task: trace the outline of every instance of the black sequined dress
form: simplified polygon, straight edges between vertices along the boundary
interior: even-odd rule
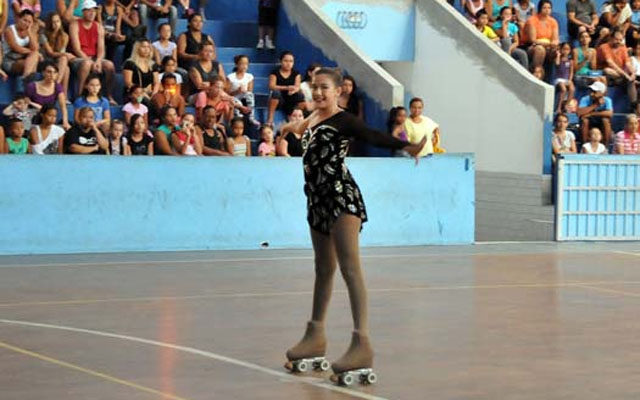
[[[343,212],[360,218],[363,223],[367,221],[367,215],[365,205],[359,188],[345,164],[345,158],[348,152],[351,139],[361,139],[376,146],[398,150],[409,144],[399,140],[388,134],[371,129],[361,120],[346,112],[341,111],[306,131],[302,138],[304,174],[305,180],[304,191],[307,198],[308,222],[312,229],[325,234],[329,234],[334,223]]]

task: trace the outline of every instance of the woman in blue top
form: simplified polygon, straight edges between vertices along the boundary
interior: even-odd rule
[[[493,29],[497,35],[501,38],[500,43],[503,50],[509,54],[526,69],[528,69],[529,63],[527,52],[520,48],[519,35],[519,28],[517,24],[513,22],[514,18],[512,8],[504,6],[500,11],[499,18],[493,25]]]

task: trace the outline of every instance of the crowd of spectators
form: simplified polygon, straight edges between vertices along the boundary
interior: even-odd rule
[[[254,86],[256,78],[251,72],[249,55],[239,54],[234,57],[235,68],[228,75],[218,58],[215,39],[203,32],[204,16],[188,9],[189,1],[153,0],[124,1],[103,0],[99,6],[94,0],[57,1],[57,10],[41,19],[39,1],[13,1],[11,9],[1,7],[8,0],[0,0],[0,16],[5,18],[12,11],[15,23],[3,28],[2,78],[13,75],[23,89],[3,111],[6,122],[0,129],[0,153],[69,154],[251,156],[253,151],[262,156],[302,156],[302,138],[295,132],[280,131],[274,125],[275,110],[282,110],[289,121],[302,119],[314,110],[311,80],[321,64],[311,63],[303,75],[296,70],[294,54],[288,51],[280,53],[279,64],[267,76],[270,94],[263,123],[257,119]],[[426,135],[429,139],[423,155],[439,151],[439,125],[422,115],[423,100],[413,99],[410,105],[411,115],[403,122],[402,139],[418,142]],[[273,50],[278,0],[260,0],[259,5],[259,41],[256,49]],[[345,76],[339,103],[345,111],[364,119],[364,105],[354,77]],[[123,104],[117,104],[114,81],[119,69],[124,83]],[[176,34],[174,30],[179,9],[188,21],[186,32]],[[159,23],[154,38],[147,30],[149,20],[163,18],[169,21]],[[114,65],[117,46],[124,46],[122,65]],[[122,119],[112,118],[112,108],[121,109]],[[256,132],[261,144],[249,139],[248,132]],[[358,155],[356,143],[351,154]]]
[[[566,5],[566,21],[568,41],[560,43],[559,21],[552,16],[553,6],[551,0],[540,0],[537,5],[529,0],[461,0],[462,11],[484,36],[497,44],[536,77],[554,86],[556,90],[556,130],[552,141],[554,153],[578,151],[568,143],[576,139],[564,133],[566,129],[561,127],[563,120],[573,114],[580,124],[576,130],[577,138],[587,153],[601,153],[591,137],[600,137],[605,148],[621,154],[638,153],[639,146],[634,135],[627,134],[625,141],[632,145],[623,146],[619,145],[621,134],[612,134],[613,101],[607,94],[610,87],[620,86],[626,94],[625,104],[629,104],[628,112],[639,116],[638,88],[640,84],[640,0],[607,0],[599,11],[596,7],[594,0],[567,0]],[[588,91],[581,98],[575,98],[575,93]],[[627,122],[625,133],[629,126]]]

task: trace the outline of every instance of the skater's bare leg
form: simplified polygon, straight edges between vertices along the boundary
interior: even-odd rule
[[[359,236],[361,220],[355,216],[344,214],[338,218],[331,232],[341,272],[348,289],[353,319],[354,329],[350,346],[344,355],[332,365],[334,372],[339,373],[350,370],[362,368],[370,368],[373,363],[373,351],[369,340],[368,327],[367,296],[363,273],[360,265],[359,244]]]

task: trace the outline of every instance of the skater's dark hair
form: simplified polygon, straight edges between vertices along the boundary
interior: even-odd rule
[[[331,78],[334,83],[336,87],[341,87],[343,83],[343,78],[340,70],[332,68],[322,67],[324,68],[322,68],[316,72],[315,76],[324,75],[325,75]]]

